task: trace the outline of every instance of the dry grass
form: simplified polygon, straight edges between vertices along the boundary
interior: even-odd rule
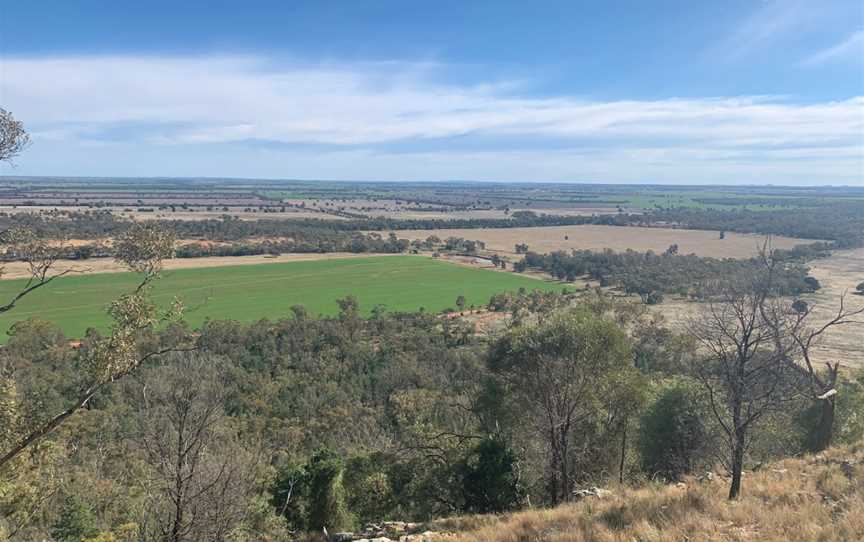
[[[451,236],[484,241],[487,249],[508,255],[513,255],[516,243],[527,243],[532,251],[546,253],[558,250],[584,249],[601,250],[608,248],[618,251],[630,249],[641,251],[652,250],[660,254],[673,244],[679,244],[679,253],[722,258],[744,258],[754,256],[764,240],[764,236],[745,234],[727,233],[725,240],[720,240],[717,232],[700,230],[588,225],[537,227],[532,228],[405,230],[396,232],[399,237],[411,239],[424,239],[433,234],[443,239]],[[773,237],[773,246],[777,248],[789,248],[811,241],[781,237]]]
[[[540,541],[560,542],[675,541],[860,541],[864,535],[864,442],[856,447],[835,449],[820,455],[782,461],[758,472],[745,474],[742,499],[734,502],[727,501],[728,481],[718,478],[711,482],[687,481],[686,487],[666,486],[650,486],[637,489],[618,489],[614,497],[602,499],[593,499],[552,509],[530,510],[503,516],[469,516],[438,521],[430,527],[436,530],[454,533],[441,539],[463,542],[517,542]]]
[[[856,285],[864,280],[864,249],[834,251],[830,257],[811,262],[810,274],[820,281],[821,289],[802,298],[813,306],[812,324],[817,325],[828,321],[836,315],[841,295],[846,294],[845,302],[847,308],[855,308],[864,307],[864,296],[853,294]],[[832,328],[814,350],[814,360],[821,369],[825,362],[838,362],[847,367],[864,366],[864,324],[852,324]],[[699,303],[669,297],[663,304],[655,306],[655,310],[659,311],[675,326],[684,331],[683,324],[703,306]]]
[[[812,262],[810,274],[820,281],[822,289],[804,299],[814,305],[813,316],[814,322],[828,321],[836,314],[840,296],[846,291],[846,306],[857,308],[864,307],[864,296],[854,295],[856,285],[864,280],[864,248],[850,250],[836,251],[828,258]],[[838,361],[847,366],[864,366],[864,325],[849,325],[832,329],[823,342],[819,344],[816,351],[821,361]],[[864,318],[858,318],[859,321],[864,321]]]

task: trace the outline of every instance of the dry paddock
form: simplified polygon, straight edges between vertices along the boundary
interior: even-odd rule
[[[284,254],[279,256],[263,255],[241,256],[221,256],[193,258],[177,258],[165,261],[163,266],[167,270],[241,265],[333,259],[378,256],[387,257],[391,254],[345,253],[311,253],[309,254]],[[53,269],[58,272],[69,270],[80,273],[110,273],[128,271],[125,267],[111,258],[93,258],[85,261],[71,260],[59,260]],[[12,279],[29,278],[29,267],[23,262],[9,262],[3,266],[2,279]]]
[[[401,238],[426,240],[431,234],[443,239],[454,237],[484,241],[487,249],[505,254],[515,254],[515,244],[527,243],[530,250],[539,253],[576,249],[601,250],[608,248],[617,251],[627,250],[664,252],[671,244],[678,244],[680,254],[692,254],[722,258],[746,258],[755,254],[758,248],[765,240],[764,236],[748,234],[726,233],[725,239],[720,240],[718,232],[712,231],[679,229],[589,225],[488,229],[484,228],[472,229],[404,230],[394,232]],[[791,248],[796,245],[813,241],[783,237],[774,237],[772,243],[775,248]]]
[[[851,309],[864,308],[864,296],[854,294],[856,285],[864,280],[864,249],[836,251],[828,258],[811,262],[810,274],[820,281],[821,289],[815,293],[802,298],[813,306],[812,326],[820,325],[832,319],[837,313],[842,295],[846,307]],[[816,349],[816,362],[822,368],[826,362],[839,362],[846,367],[864,367],[864,317],[856,318],[860,323],[834,327],[824,337]],[[673,324],[682,331],[687,320],[697,314],[701,307],[699,303],[667,298],[664,303],[655,307]]]

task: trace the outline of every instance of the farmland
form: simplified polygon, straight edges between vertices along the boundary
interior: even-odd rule
[[[758,246],[765,240],[764,236],[745,234],[728,233],[721,240],[717,232],[697,230],[591,225],[522,228],[498,228],[418,230],[403,230],[398,232],[400,236],[410,239],[425,239],[432,234],[442,239],[450,237],[460,237],[483,241],[488,250],[512,255],[516,243],[527,243],[530,250],[542,253],[575,249],[598,250],[610,249],[618,251],[629,250],[663,252],[672,244],[678,244],[679,253],[722,258],[747,258],[754,255]],[[775,248],[789,248],[811,241],[784,237],[774,237],[771,242]]]
[[[675,209],[776,211],[864,202],[864,191],[854,187],[795,188],[789,187],[715,187],[681,186],[525,183],[480,183],[449,181],[422,183],[357,182],[233,179],[133,179],[2,177],[0,181],[0,212],[9,213],[61,210],[100,210],[127,218],[193,220],[228,215],[244,220],[265,218],[300,219],[312,217],[330,220],[342,218],[441,219],[469,219],[502,218],[513,212],[529,210],[542,214],[565,216],[592,214],[638,213],[661,209]]]
[[[391,311],[413,311],[423,308],[431,312],[455,306],[457,296],[464,295],[467,305],[484,305],[496,292],[526,289],[559,289],[560,285],[515,275],[465,267],[417,256],[393,256],[266,264],[166,271],[162,279],[156,283],[153,296],[156,302],[167,305],[174,296],[180,297],[188,308],[185,318],[191,326],[198,327],[207,319],[228,319],[249,322],[264,318],[278,319],[290,315],[290,306],[303,305],[311,315],[338,313],[336,300],[353,294],[359,301],[361,312],[368,315],[375,306],[381,304]],[[109,323],[104,308],[113,299],[134,287],[137,276],[130,273],[105,274],[62,277],[49,286],[30,295],[19,304],[17,308],[0,319],[0,327],[6,331],[14,322],[30,318],[47,320],[59,325],[69,337],[80,337],[88,327],[105,329]],[[0,281],[0,295],[8,299],[24,282],[20,280]]]

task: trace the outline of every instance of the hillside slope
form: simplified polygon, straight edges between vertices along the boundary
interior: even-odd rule
[[[689,479],[677,485],[654,485],[638,489],[623,489],[606,498],[588,497],[577,503],[546,510],[529,510],[502,516],[471,516],[437,521],[428,527],[440,533],[453,533],[441,536],[441,540],[465,542],[495,542],[668,541],[859,541],[864,539],[864,442],[852,447],[836,448],[822,454],[782,461],[745,474],[743,497],[737,502],[727,502],[728,481],[716,475],[712,480]]]

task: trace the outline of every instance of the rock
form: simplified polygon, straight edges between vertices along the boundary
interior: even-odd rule
[[[588,497],[604,498],[614,495],[611,491],[597,487],[591,487],[591,488],[575,490],[573,494],[576,499],[579,500]]]
[[[677,484],[676,482],[676,488],[683,490],[686,490],[687,488],[687,487],[686,483],[682,482],[678,482]]]
[[[329,536],[330,542],[353,542],[355,539],[354,534],[350,532],[338,532],[333,534]]]
[[[714,480],[715,476],[713,472],[711,471],[706,471],[703,475],[698,478],[698,481],[703,483],[706,482],[711,482]]]
[[[434,542],[441,539],[439,533],[432,531],[425,531],[418,534],[412,534],[403,536],[399,538],[399,542]]]

